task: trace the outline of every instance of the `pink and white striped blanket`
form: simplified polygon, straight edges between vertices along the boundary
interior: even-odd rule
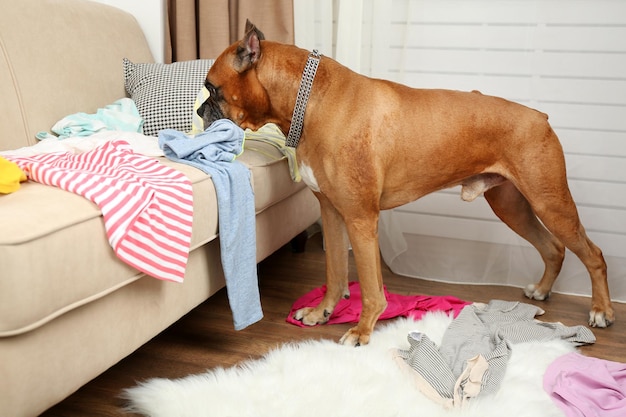
[[[108,240],[115,253],[120,259],[142,272],[159,279],[179,282],[183,282],[191,242],[193,207],[191,182],[183,173],[162,164],[156,159],[133,153],[128,143],[122,140],[114,140],[92,150],[80,154],[56,153],[31,156],[6,156],[18,164],[31,180],[56,187],[83,196],[96,204],[102,212]]]

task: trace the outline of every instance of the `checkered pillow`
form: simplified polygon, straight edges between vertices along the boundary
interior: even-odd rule
[[[123,63],[125,88],[135,103],[141,116],[144,120],[143,133],[149,136],[157,136],[159,131],[163,129],[173,129],[185,132],[191,131],[192,125],[194,101],[203,86],[206,75],[214,60],[197,60],[176,62],[171,64],[149,63],[136,64],[125,58]]]

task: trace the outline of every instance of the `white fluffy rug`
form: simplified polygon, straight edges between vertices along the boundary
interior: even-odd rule
[[[371,416],[380,417],[429,416],[466,416],[487,417],[494,416],[563,417],[563,413],[554,405],[542,387],[542,376],[548,365],[559,356],[575,349],[563,341],[518,344],[514,346],[505,378],[497,394],[476,399],[463,409],[446,410],[421,394],[407,373],[396,364],[390,353],[393,348],[408,349],[407,335],[410,330],[419,330],[427,334],[435,343],[439,343],[451,319],[440,313],[431,313],[418,322],[404,319],[386,323],[379,323],[369,345],[357,348],[342,346],[333,341],[311,341],[285,345],[269,353],[262,359],[247,362],[237,367],[225,369],[221,368],[176,380],[152,379],[125,391],[124,395],[129,401],[129,411],[154,417],[212,417],[223,416],[244,417]]]

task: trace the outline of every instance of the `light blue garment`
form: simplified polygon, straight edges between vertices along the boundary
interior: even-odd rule
[[[263,315],[261,307],[256,264],[256,234],[254,196],[250,180],[250,171],[242,164],[234,160],[243,151],[244,131],[228,119],[215,120],[203,133],[191,137],[179,131],[168,129],[159,131],[159,145],[163,150],[166,157],[174,161],[191,165],[211,175],[216,189],[219,214],[219,233],[222,263],[225,276],[228,297],[233,316],[235,330],[240,330],[262,319]]]
[[[53,135],[48,132],[43,131],[36,133],[36,138],[40,140],[54,138],[62,140],[70,137],[79,136],[88,136],[103,130],[109,130],[126,131],[142,133],[144,120],[141,117],[133,100],[129,98],[123,98],[98,110],[95,114],[89,114],[81,112],[69,115],[58,121],[50,130],[58,136]]]

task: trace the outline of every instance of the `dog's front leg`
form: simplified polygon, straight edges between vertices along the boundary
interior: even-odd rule
[[[341,216],[327,198],[319,193],[315,193],[320,203],[322,218],[323,232],[325,239],[326,269],[326,283],[327,289],[323,299],[317,307],[305,307],[295,312],[294,318],[309,326],[326,323],[341,297],[349,297],[348,280],[348,242],[345,224]]]
[[[352,218],[346,218],[347,227],[357,268],[362,296],[362,310],[358,325],[348,330],[341,339],[340,343],[353,346],[365,345],[369,342],[370,336],[378,319],[387,307],[387,302],[384,294],[378,238],[378,212],[374,213],[360,213]]]

